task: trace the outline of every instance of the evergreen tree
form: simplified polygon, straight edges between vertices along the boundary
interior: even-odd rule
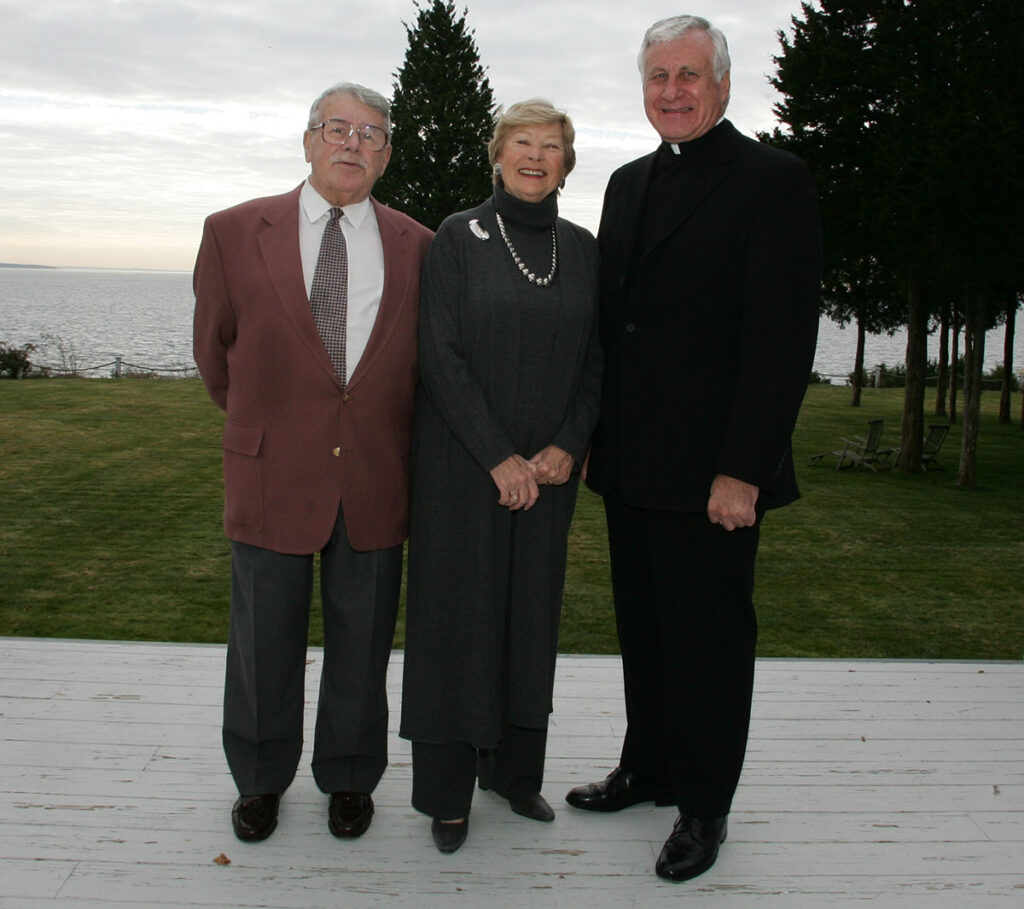
[[[955,305],[964,316],[965,412],[959,483],[972,484],[984,334],[1000,311],[1015,308],[1024,277],[1019,251],[1024,244],[1023,125],[1020,98],[1024,83],[1018,57],[1024,22],[1020,0],[817,0],[816,6],[805,1],[792,21],[792,37],[780,33],[781,51],[772,83],[783,95],[775,113],[790,129],[769,139],[808,160],[821,190],[826,240],[826,296],[833,319],[873,317],[882,326],[899,310],[907,328],[906,385],[899,468],[918,470],[924,424],[926,341],[930,321]]]
[[[466,26],[466,10],[457,18],[454,3],[435,0],[423,7],[413,1],[418,12],[414,27],[404,24],[409,42],[403,66],[397,71],[392,106],[394,155],[374,195],[434,230],[450,214],[477,205],[491,194],[491,179],[486,147],[492,133],[495,107],[491,88],[479,58],[472,31]]]
[[[839,324],[855,323],[857,334],[851,404],[859,407],[864,366],[864,334],[892,331],[906,323],[906,300],[892,267],[884,260],[891,247],[884,236],[886,220],[879,218],[878,153],[878,122],[886,107],[891,77],[879,72],[881,62],[876,51],[877,24],[892,0],[868,0],[857,5],[824,1],[821,9],[802,3],[803,18],[792,17],[792,36],[778,32],[782,53],[774,58],[777,74],[769,80],[783,98],[774,107],[777,118],[791,129],[758,136],[761,140],[793,152],[808,163],[817,180],[822,212],[824,248],[822,312]]]

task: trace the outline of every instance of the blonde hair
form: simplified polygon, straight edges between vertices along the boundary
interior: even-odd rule
[[[576,158],[574,148],[575,131],[570,117],[563,111],[558,110],[546,99],[534,98],[516,103],[499,113],[493,135],[488,145],[488,157],[493,169],[499,154],[511,132],[518,128],[558,123],[562,126],[564,149],[564,177],[574,169]],[[495,172],[493,179],[496,184],[500,176]]]

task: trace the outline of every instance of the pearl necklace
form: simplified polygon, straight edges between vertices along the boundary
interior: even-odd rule
[[[495,211],[495,214],[501,235],[510,253],[513,260],[523,275],[529,282],[542,286],[548,286],[553,279],[557,268],[557,245],[555,225],[552,225],[552,261],[550,273],[545,277],[537,277],[535,273],[531,272],[521,259],[510,241],[501,215]]]

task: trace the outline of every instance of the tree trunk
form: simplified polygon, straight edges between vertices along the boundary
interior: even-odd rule
[[[980,417],[981,383],[983,368],[986,322],[986,309],[982,295],[975,293],[968,302],[965,314],[964,339],[964,396],[962,440],[957,485],[971,487],[975,485],[976,453]]]
[[[1000,423],[1009,423],[1011,419],[1011,399],[1013,387],[1013,350],[1017,301],[1014,294],[1007,307],[1007,318],[1004,333],[1003,371],[998,421]]]
[[[897,466],[902,472],[915,472],[919,470],[924,427],[924,417],[925,377],[927,361],[927,342],[928,306],[923,282],[912,271],[908,284],[908,336],[906,356],[906,382],[900,450]]]
[[[950,308],[947,302],[943,307],[940,319],[940,327],[936,385],[936,400],[934,413],[938,417],[947,418],[946,398],[949,381],[949,346],[950,324],[949,316]]]
[[[862,321],[858,318],[856,322],[857,332],[857,337],[855,355],[855,360],[852,384],[851,406],[856,407],[860,406],[861,398],[864,357],[866,333]]]
[[[952,426],[957,422],[957,393],[959,369],[959,315],[958,308],[954,306],[952,310],[951,330],[952,334],[952,343],[950,361],[949,410],[949,421]]]

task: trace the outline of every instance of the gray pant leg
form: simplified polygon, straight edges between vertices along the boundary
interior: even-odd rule
[[[226,668],[222,739],[228,764],[240,794],[284,793],[294,777],[301,756],[305,668],[309,607],[312,585],[312,557],[287,555],[232,541],[232,595]]]
[[[386,690],[386,677],[394,636],[400,590],[402,566],[402,546],[356,553],[349,545],[342,512],[330,541],[321,554],[321,591],[324,621],[324,661],[319,698],[312,768],[318,787],[325,792],[351,791],[372,793],[386,768],[389,711]]]

